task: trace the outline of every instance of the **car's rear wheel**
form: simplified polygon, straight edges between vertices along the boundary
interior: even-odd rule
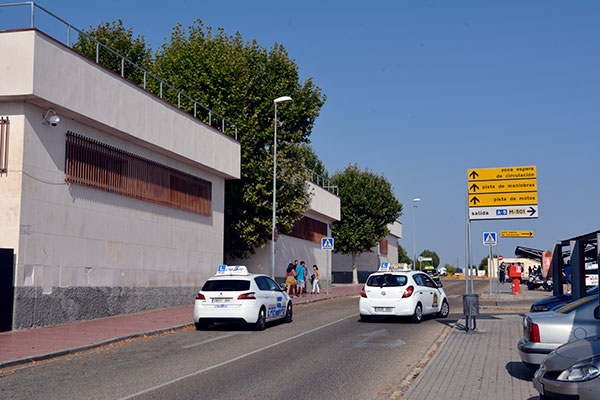
[[[207,322],[201,321],[199,322],[195,322],[195,326],[196,330],[206,330],[211,325]]]
[[[254,325],[254,330],[259,331],[261,331],[265,329],[266,325],[266,316],[265,309],[261,308],[259,312],[257,321]]]
[[[449,314],[449,306],[448,302],[444,299],[439,312],[438,315],[442,318],[447,318]]]
[[[363,322],[367,322],[371,321],[371,317],[370,315],[360,314],[360,320]]]
[[[287,323],[291,323],[293,318],[292,302],[288,303],[288,304],[285,316],[285,322]]]
[[[415,308],[415,310],[413,314],[411,319],[413,323],[420,323],[422,319],[422,307],[421,303],[418,303]]]

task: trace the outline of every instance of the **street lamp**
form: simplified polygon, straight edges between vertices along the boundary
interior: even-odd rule
[[[417,207],[416,203],[422,200],[419,198],[415,198],[412,200],[413,204],[413,265],[414,263],[413,268],[417,269],[416,268],[416,251],[415,232],[415,210]]]
[[[277,150],[277,128],[278,124],[277,115],[277,104],[285,102],[292,101],[292,98],[288,96],[283,96],[275,99],[274,102],[275,109],[274,126],[274,153],[273,176],[273,195],[272,228],[271,261],[271,277],[275,280],[275,239],[276,217],[276,172]]]

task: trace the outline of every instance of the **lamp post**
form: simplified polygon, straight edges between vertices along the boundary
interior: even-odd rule
[[[416,268],[416,251],[415,232],[415,210],[417,207],[417,202],[421,201],[421,199],[419,198],[415,198],[412,200],[413,204],[413,265],[414,263],[413,268],[417,269]]]
[[[275,109],[274,116],[274,153],[273,176],[273,184],[272,227],[271,261],[271,277],[275,280],[275,239],[276,217],[276,173],[277,151],[277,128],[278,124],[277,115],[277,104],[293,100],[288,96],[283,96],[275,99],[274,104]]]

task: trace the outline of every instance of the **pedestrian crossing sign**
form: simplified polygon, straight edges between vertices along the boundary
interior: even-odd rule
[[[334,248],[334,239],[332,238],[322,238],[321,243],[321,249],[324,250],[333,250]]]
[[[496,245],[497,243],[497,237],[496,232],[484,232],[483,235],[483,244],[486,246],[492,245]]]

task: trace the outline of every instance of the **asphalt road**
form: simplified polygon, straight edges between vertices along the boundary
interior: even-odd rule
[[[0,399],[28,399],[38,397],[46,399],[249,399],[310,399],[315,398],[338,399],[360,398],[373,399],[390,398],[401,382],[422,359],[427,351],[445,329],[462,311],[461,295],[464,291],[464,281],[448,281],[444,286],[450,300],[451,314],[448,319],[427,318],[420,324],[412,324],[408,320],[376,319],[366,324],[358,321],[358,297],[338,299],[299,306],[294,309],[294,323],[272,323],[264,332],[252,332],[243,327],[218,325],[206,331],[185,330],[153,338],[137,340],[85,353],[0,373]]]

